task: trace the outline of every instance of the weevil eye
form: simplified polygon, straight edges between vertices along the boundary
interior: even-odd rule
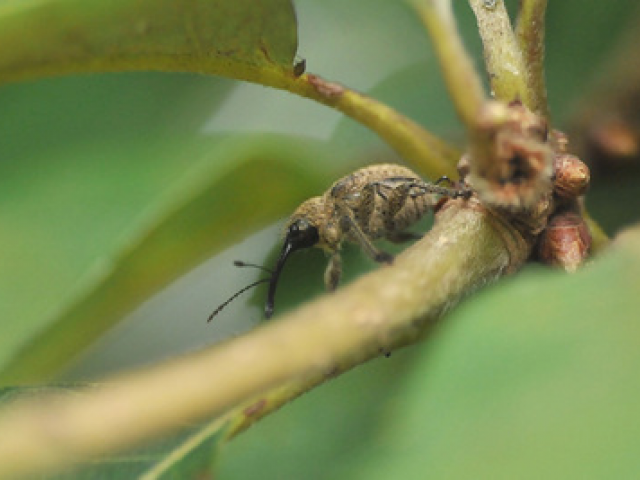
[[[287,230],[286,240],[289,242],[293,250],[312,247],[314,245],[319,241],[319,233],[317,228],[304,219],[298,219],[289,226]]]

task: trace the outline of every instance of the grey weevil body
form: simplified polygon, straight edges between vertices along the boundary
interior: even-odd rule
[[[271,274],[269,278],[261,280],[243,289],[223,304],[211,315],[210,319],[239,294],[255,285],[268,282],[269,288],[264,314],[268,319],[273,313],[277,283],[286,261],[292,252],[311,247],[321,248],[329,255],[329,261],[324,276],[325,286],[330,292],[336,288],[340,280],[342,269],[340,250],[344,240],[358,244],[370,258],[379,263],[391,263],[393,259],[391,255],[378,249],[372,242],[377,239],[385,238],[393,242],[401,242],[417,237],[405,230],[424,216],[436,203],[439,196],[469,197],[470,190],[447,188],[437,185],[444,177],[434,184],[426,182],[408,168],[397,164],[380,164],[362,168],[336,181],[323,195],[308,199],[297,208],[286,224],[283,244],[276,266],[272,271],[262,268]],[[256,266],[237,262],[236,266]]]

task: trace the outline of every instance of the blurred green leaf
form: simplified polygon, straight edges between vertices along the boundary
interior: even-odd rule
[[[345,467],[354,459],[360,459],[360,452],[365,456],[371,444],[376,442],[384,425],[393,418],[394,406],[399,400],[398,393],[413,365],[416,349],[405,349],[394,353],[388,358],[379,358],[342,375],[304,395],[282,409],[262,419],[249,430],[232,440],[218,460],[217,478],[228,480],[251,478],[274,479],[286,479],[303,478],[308,480],[345,479]]]
[[[149,295],[214,252],[240,239],[254,229],[290,211],[293,205],[322,188],[334,174],[329,163],[324,162],[317,142],[267,137],[250,138],[241,137],[212,145],[203,162],[192,169],[180,185],[167,194],[164,202],[148,213],[137,232],[126,239],[120,253],[111,259],[106,259],[94,269],[93,278],[88,278],[74,301],[46,323],[46,328],[33,338],[5,365],[0,381],[6,385],[39,380],[57,371],[84,347],[97,338],[132,308]],[[16,339],[2,336],[3,348],[8,349],[15,345]]]
[[[639,471],[640,412],[637,407],[640,390],[640,323],[638,319],[640,280],[640,228],[629,234],[610,252],[593,265],[573,276],[536,268],[479,295],[452,315],[439,333],[432,350],[423,352],[401,395],[403,399],[385,432],[358,465],[352,478],[423,478],[427,471],[430,478],[635,478]]]
[[[190,431],[188,435],[182,435],[179,442],[175,442],[171,447],[165,451],[161,457],[150,463],[139,479],[143,480],[162,480],[192,478],[200,478],[205,472],[213,477],[213,463],[214,455],[225,442],[229,421],[215,421],[210,424]],[[106,465],[106,461],[101,467],[101,472]]]
[[[62,303],[70,300],[72,289],[82,287],[80,277],[99,259],[113,255],[117,243],[131,235],[144,210],[157,201],[193,163],[202,160],[221,138],[200,134],[196,130],[229,90],[230,82],[185,75],[136,74],[54,79],[20,85],[8,85],[0,88],[0,102],[3,106],[0,125],[3,135],[0,144],[0,339],[0,365],[5,363],[16,347],[41,328]]]
[[[126,0],[93,1],[77,0],[27,0],[18,2],[5,0],[0,5],[0,81],[12,81],[36,77],[77,72],[139,70],[192,71],[206,71],[230,77],[246,79],[257,71],[291,72],[297,45],[295,14],[290,0],[145,0],[133,2]]]
[[[588,4],[580,0],[565,0],[561,2],[549,2],[547,14],[546,43],[546,59],[545,63],[548,93],[552,120],[561,127],[572,114],[578,102],[589,100],[583,96],[590,86],[608,74],[607,67],[607,60],[627,29],[636,29],[638,22],[638,2],[634,0],[618,0],[614,2]]]
[[[210,437],[178,462],[171,465],[170,469],[160,469],[157,475],[155,469],[171,456],[196,429],[190,428],[187,432],[165,439],[157,441],[152,444],[123,454],[111,456],[107,460],[77,465],[73,470],[57,475],[45,476],[45,480],[84,480],[107,479],[173,480],[211,478],[218,445],[222,437],[222,432]]]

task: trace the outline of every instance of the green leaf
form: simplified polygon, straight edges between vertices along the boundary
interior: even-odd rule
[[[196,473],[202,474],[205,467],[212,476],[212,463],[213,455],[222,445],[226,439],[226,432],[229,426],[228,421],[215,421],[203,427],[191,430],[190,435],[183,435],[180,442],[176,442],[171,449],[167,449],[162,457],[148,464],[148,468],[143,473],[140,480],[161,480],[191,478],[196,478]]]
[[[395,405],[399,400],[398,393],[405,381],[405,377],[412,367],[416,351],[405,349],[367,363],[307,393],[279,411],[271,414],[234,439],[224,450],[218,461],[217,478],[228,480],[250,478],[277,479],[302,478],[310,480],[335,479],[345,479],[345,467],[354,458],[360,459],[360,452],[366,455],[367,449],[379,439],[382,427],[391,420]]]
[[[208,256],[240,239],[251,231],[289,212],[297,202],[322,189],[333,175],[330,165],[319,152],[319,144],[306,141],[284,141],[280,138],[262,137],[251,139],[241,137],[212,145],[203,162],[192,169],[184,180],[172,191],[166,194],[166,200],[149,212],[135,233],[129,235],[119,253],[113,258],[103,260],[95,269],[73,301],[47,322],[45,328],[25,345],[4,368],[0,380],[4,385],[39,380],[56,372],[73,357],[145,298]],[[3,336],[1,341],[7,349],[15,344],[15,339]]]
[[[82,277],[98,260],[113,256],[116,245],[132,235],[142,213],[156,203],[193,162],[204,158],[221,138],[198,134],[196,129],[219,103],[231,82],[199,76],[143,74],[133,74],[54,79],[20,85],[7,85],[0,89],[0,102],[3,106],[0,126],[3,136],[0,166],[0,318],[0,366],[31,335],[41,328],[71,297],[72,289],[82,288]]]
[[[269,72],[276,75],[291,74],[297,43],[295,13],[290,0],[145,0],[132,2],[128,0],[26,0],[18,2],[5,0],[0,5],[0,81],[12,81],[36,77],[81,72],[95,72],[133,70],[202,71],[230,77],[257,81]]]
[[[640,440],[640,413],[636,405],[640,390],[640,329],[638,292],[640,288],[640,230],[636,228],[635,233],[626,235],[613,251],[579,273],[572,276],[539,268],[531,269],[503,285],[484,292],[455,312],[443,326],[430,350],[423,351],[403,390],[393,418],[379,436],[376,443],[357,464],[352,478],[425,478],[488,478],[634,478],[640,467],[636,446]]]

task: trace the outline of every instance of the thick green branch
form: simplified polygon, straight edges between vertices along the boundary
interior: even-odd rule
[[[440,213],[435,227],[425,238],[398,256],[393,265],[380,268],[333,294],[327,295],[246,335],[196,355],[178,360],[160,367],[116,379],[81,396],[46,402],[28,403],[0,413],[0,430],[12,440],[0,443],[0,476],[48,471],[84,459],[92,458],[174,430],[185,424],[215,416],[280,386],[332,376],[380,354],[414,341],[444,311],[466,294],[520,265],[529,253],[529,248],[510,227],[498,223],[468,201],[456,200]]]

